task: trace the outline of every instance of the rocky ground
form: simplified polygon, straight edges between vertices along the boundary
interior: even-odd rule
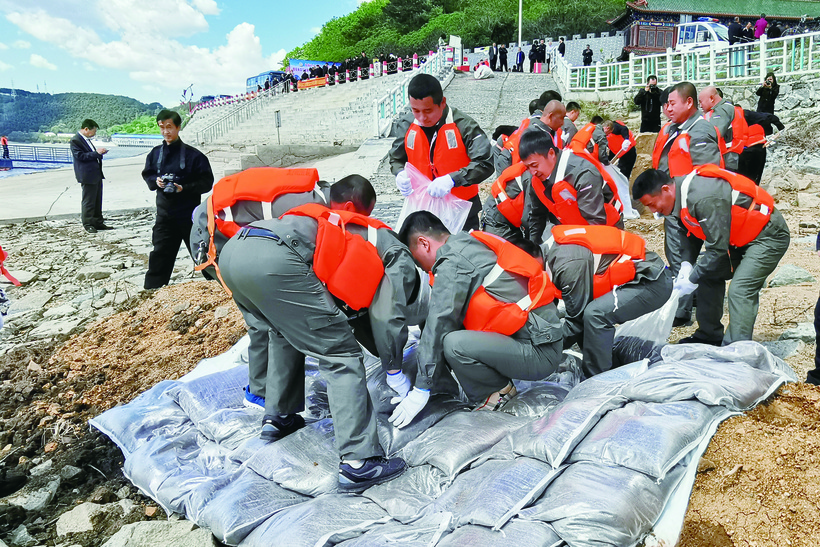
[[[244,332],[244,324],[234,305],[217,284],[200,281],[181,252],[172,286],[149,292],[141,291],[153,219],[148,210],[113,216],[114,231],[87,235],[77,219],[0,226],[0,243],[11,254],[7,264],[24,283],[19,289],[3,285],[13,303],[5,328],[0,333],[0,472],[10,481],[25,477],[24,489],[0,499],[0,545],[117,546],[144,536],[146,545],[214,545],[210,534],[183,521],[170,520],[152,500],[141,495],[122,474],[122,455],[116,446],[86,424],[88,419],[118,404],[125,403],[160,380],[177,378],[191,370],[200,359],[226,351]],[[820,536],[818,465],[820,389],[803,384],[787,385],[765,405],[722,424],[702,462],[680,544],[686,547],[816,545]],[[814,364],[814,333],[810,323],[817,296],[820,261],[814,251],[820,178],[789,162],[794,144],[785,139],[775,151],[764,182],[774,195],[792,230],[792,244],[770,286],[763,290],[755,337],[787,360],[801,379]],[[662,225],[648,216],[628,223],[628,228],[645,236],[651,249],[662,250]],[[401,205],[387,178],[377,186],[384,199],[375,214],[388,221],[395,220]],[[674,330],[673,341],[692,332],[694,326]],[[639,162],[647,162],[645,137]]]

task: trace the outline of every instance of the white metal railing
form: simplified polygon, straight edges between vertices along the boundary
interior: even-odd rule
[[[264,104],[275,97],[285,92],[286,86],[291,86],[289,81],[278,82],[267,90],[246,94],[244,100],[228,103],[234,107],[204,128],[196,131],[196,142],[202,144],[211,142],[239,124],[249,119],[255,114],[260,111]]]
[[[374,135],[378,137],[384,136],[389,132],[393,119],[404,110],[408,103],[407,86],[414,75],[422,73],[429,74],[440,77],[443,72],[447,71],[442,85],[443,89],[453,77],[453,58],[447,59],[445,48],[441,47],[438,51],[428,56],[427,60],[416,69],[408,72],[406,77],[395,87],[382,97],[373,102],[373,111]]]
[[[566,91],[603,91],[644,86],[648,76],[655,74],[662,86],[684,81],[710,85],[741,80],[761,81],[768,72],[774,72],[779,77],[820,73],[820,32],[809,33],[724,47],[710,47],[688,52],[675,52],[669,48],[665,53],[642,56],[630,55],[629,61],[588,66],[570,66],[563,57],[557,59],[554,74]]]

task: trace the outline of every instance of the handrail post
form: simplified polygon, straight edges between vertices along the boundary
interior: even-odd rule
[[[760,57],[759,60],[759,78],[762,80],[766,73],[766,40],[762,39],[758,42],[759,44]]]

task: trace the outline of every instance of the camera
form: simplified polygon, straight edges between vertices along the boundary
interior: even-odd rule
[[[654,90],[655,89],[658,87],[657,84],[650,84],[649,87]]]
[[[163,193],[176,193],[176,188],[174,184],[177,180],[177,176],[174,174],[162,174],[161,179],[165,185],[163,189]]]

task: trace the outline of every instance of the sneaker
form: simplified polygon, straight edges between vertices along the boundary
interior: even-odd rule
[[[260,439],[270,442],[276,441],[291,434],[305,426],[304,418],[298,414],[290,414],[284,418],[276,417],[265,415],[263,419]]]
[[[244,389],[244,398],[243,403],[245,406],[250,408],[257,407],[264,409],[265,405],[265,398],[251,393],[248,385]]]
[[[339,467],[339,491],[343,493],[359,493],[375,485],[386,482],[401,475],[406,470],[406,462],[400,458],[388,458],[377,456],[364,459],[364,464],[357,469],[342,461]]]
[[[513,398],[517,395],[517,390],[511,381],[507,386],[501,390],[492,394],[483,402],[478,404],[472,411],[499,411]]]
[[[719,347],[722,346],[722,340],[712,340],[704,338],[696,334],[683,338],[678,341],[678,344],[683,344],[696,343],[710,345]]]

